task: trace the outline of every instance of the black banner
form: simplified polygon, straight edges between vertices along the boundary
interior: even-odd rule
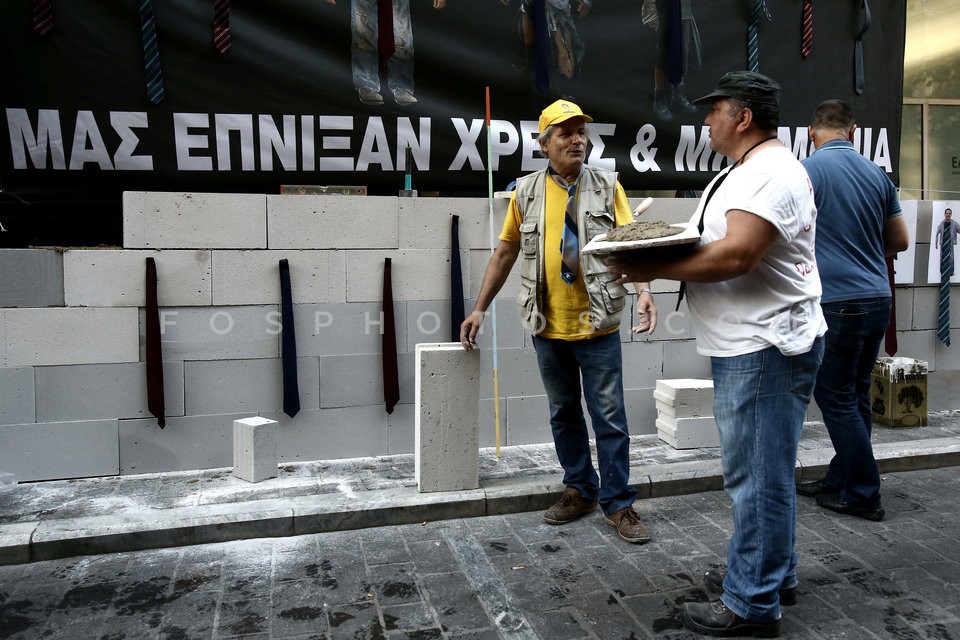
[[[414,189],[447,193],[486,194],[487,146],[484,94],[490,86],[493,183],[498,191],[517,176],[542,166],[534,139],[539,111],[559,96],[569,97],[595,118],[589,163],[617,169],[627,190],[700,189],[722,163],[710,153],[703,109],[684,112],[678,80],[687,99],[708,93],[723,72],[747,67],[747,25],[756,0],[594,0],[591,5],[571,0],[393,0],[395,22],[409,5],[413,47],[395,27],[396,54],[412,53],[412,84],[404,87],[398,58],[386,61],[378,91],[383,103],[367,91],[362,102],[351,60],[362,62],[363,47],[352,55],[352,23],[376,41],[376,0],[234,0],[229,4],[230,47],[221,53],[214,45],[214,0],[152,0],[163,92],[156,105],[149,100],[139,0],[75,0],[53,3],[53,29],[42,35],[35,31],[30,1],[5,2],[0,26],[2,123],[0,138],[0,178],[4,190],[15,194],[46,190],[126,190],[278,192],[280,185],[366,185],[371,193],[392,194],[404,188],[408,172]],[[812,54],[801,56],[801,0],[767,0],[759,28],[758,69],[782,84],[780,137],[801,157],[807,156],[806,123],[820,100],[841,97],[854,103],[860,124],[858,147],[897,180],[906,9],[903,0],[870,0],[871,20],[862,40],[864,80],[862,95],[855,93],[855,40],[865,25],[864,1],[814,1]],[[681,31],[666,33],[677,13],[681,14]],[[680,48],[686,54],[680,65],[670,59]],[[367,56],[381,62],[367,44]]]

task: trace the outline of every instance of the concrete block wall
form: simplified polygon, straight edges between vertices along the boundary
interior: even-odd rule
[[[280,462],[406,453],[414,452],[415,345],[450,341],[449,281],[452,214],[460,215],[459,236],[467,311],[472,308],[490,253],[490,204],[486,198],[432,198],[131,192],[124,194],[124,248],[99,249],[0,249],[0,469],[30,480],[227,467],[232,464],[232,421],[257,416],[278,421]],[[675,313],[677,282],[659,281],[653,284],[661,322],[654,336],[632,334],[626,319],[620,334],[624,349],[626,405],[632,434],[656,433],[656,408],[652,393],[658,378],[710,378],[709,360],[697,355],[685,304]],[[515,301],[519,276],[515,268],[497,300],[496,332],[500,415],[499,440],[502,445],[550,442],[547,406],[530,337],[520,328]],[[920,202],[915,285],[897,286],[900,354],[930,363],[929,410],[957,408],[954,390],[960,379],[960,355],[936,342],[937,287],[924,284],[933,205]],[[162,431],[146,408],[144,258],[154,257],[158,271],[167,425]],[[292,419],[281,411],[279,259],[290,262],[302,410]],[[401,396],[392,415],[384,411],[381,366],[383,262],[391,257]],[[493,318],[488,316],[480,342],[480,446],[493,446],[497,441],[492,374]],[[645,216],[674,223],[690,219],[696,200],[658,199]],[[493,200],[493,232],[498,235],[508,201]],[[960,341],[960,293],[956,288],[953,303],[954,341]],[[626,312],[635,316],[633,297]]]

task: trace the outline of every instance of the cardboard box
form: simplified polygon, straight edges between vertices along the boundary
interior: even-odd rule
[[[871,377],[871,399],[873,421],[881,425],[894,428],[926,426],[928,422],[927,399],[927,385],[928,363],[924,361],[899,357],[883,357],[876,360]]]

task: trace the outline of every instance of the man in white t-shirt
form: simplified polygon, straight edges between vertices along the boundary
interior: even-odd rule
[[[776,637],[780,632],[780,606],[796,602],[795,503],[795,460],[802,427],[822,355],[826,326],[819,304],[821,287],[813,253],[816,211],[812,188],[803,166],[776,137],[779,120],[779,84],[756,72],[738,71],[723,75],[713,92],[695,101],[712,104],[704,122],[710,127],[710,149],[729,158],[732,163],[709,183],[693,220],[702,219],[701,241],[692,251],[660,254],[638,251],[618,255],[608,263],[612,272],[623,274],[622,280],[641,281],[665,278],[689,282],[688,300],[699,353],[711,357],[715,396],[714,413],[720,435],[724,488],[732,500],[734,529],[728,548],[728,572],[707,571],[703,582],[722,599],[709,603],[687,602],[681,609],[681,619],[688,628],[706,635]]]

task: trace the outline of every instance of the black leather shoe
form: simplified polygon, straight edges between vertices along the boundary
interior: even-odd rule
[[[825,493],[836,493],[839,488],[826,484],[824,479],[815,481],[801,482],[796,483],[796,492],[801,495],[811,497],[815,497],[820,494]]]
[[[723,583],[726,573],[716,570],[707,570],[703,576],[703,582],[709,591],[718,595],[722,595],[724,591],[723,587]],[[798,595],[798,588],[795,586],[787,588],[783,587],[779,590],[779,601],[781,606],[792,606],[797,603]]]
[[[831,494],[819,494],[816,500],[818,505],[829,510],[843,514],[855,516],[876,522],[881,521],[885,515],[885,511],[882,506],[871,508],[860,506],[845,500],[837,493]]]
[[[727,608],[720,600],[708,603],[687,602],[683,604],[680,610],[680,619],[687,628],[704,635],[727,637],[734,636],[743,636],[769,638],[779,637],[781,629],[780,620],[768,622],[757,622],[743,619]]]

